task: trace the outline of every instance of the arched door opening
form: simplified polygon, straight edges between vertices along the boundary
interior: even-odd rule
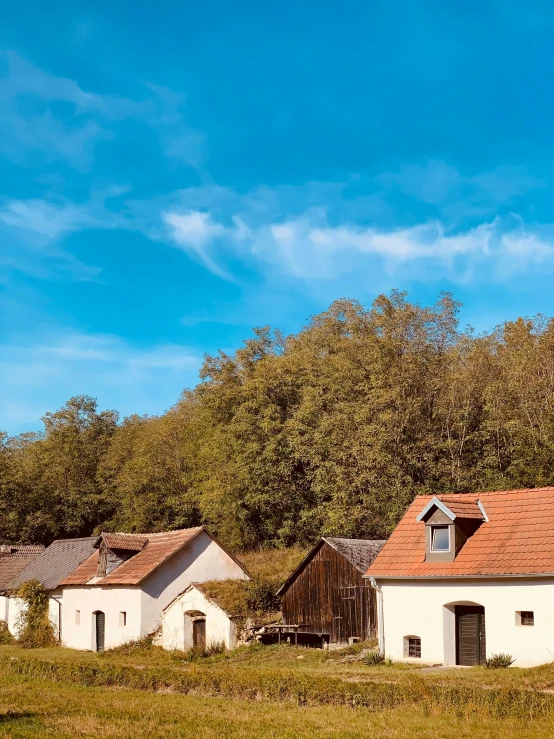
[[[206,646],[206,614],[197,610],[184,612],[184,650],[192,648],[203,650]]]
[[[96,651],[100,652],[104,651],[105,637],[105,613],[97,610],[94,614],[95,624],[95,647]]]

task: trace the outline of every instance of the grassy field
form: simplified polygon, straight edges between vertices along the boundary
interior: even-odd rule
[[[462,707],[458,712],[439,712],[416,706],[372,712],[366,709],[331,706],[303,707],[212,698],[89,687],[7,675],[0,678],[0,739],[20,739],[94,737],[128,739],[143,737],[154,739],[169,737],[188,737],[198,739],[353,739],[371,737],[387,739],[412,738],[459,739],[474,737],[488,737],[492,739],[542,739],[554,736],[554,716],[531,722],[514,719],[497,719],[466,715]]]
[[[158,649],[131,647],[101,654],[78,652],[61,648],[25,650],[16,646],[0,646],[0,738],[5,737],[245,737],[433,737],[444,739],[451,737],[554,737],[554,665],[530,669],[488,670],[481,668],[428,671],[406,664],[369,667],[360,662],[360,647],[330,652],[282,646],[248,647],[202,659]]]

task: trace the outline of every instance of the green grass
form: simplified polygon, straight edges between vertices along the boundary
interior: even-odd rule
[[[277,589],[294,570],[306,555],[310,549],[297,546],[278,549],[263,549],[239,553],[238,558],[246,567],[252,576],[269,580],[273,580],[277,582]]]
[[[462,708],[457,712],[440,712],[423,707],[396,708],[371,713],[364,709],[335,706],[302,707],[214,698],[89,687],[0,674],[0,739],[74,739],[78,737],[100,737],[107,739],[190,737],[197,739],[360,739],[372,736],[386,739],[473,739],[478,736],[493,739],[545,739],[554,735],[554,716],[531,723],[515,719],[500,720],[473,716]]]
[[[62,648],[25,650],[18,647],[0,646],[0,674],[9,675],[15,679],[47,680],[53,685],[79,685],[91,688],[122,688],[152,693],[169,692],[186,696],[223,698],[241,702],[289,704],[287,709],[294,706],[326,707],[363,707],[367,714],[391,710],[417,710],[432,715],[441,712],[486,718],[550,719],[554,714],[554,695],[549,691],[554,683],[554,667],[548,666],[532,669],[489,670],[482,668],[425,672],[409,664],[367,666],[361,660],[363,652],[352,648],[334,652],[328,652],[283,646],[267,647],[253,646],[199,660],[182,653],[168,653],[158,648],[132,648],[99,654],[78,652]]]

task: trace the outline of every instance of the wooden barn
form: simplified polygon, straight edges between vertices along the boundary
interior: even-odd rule
[[[289,577],[277,593],[281,598],[282,615],[284,624],[299,625],[299,631],[304,631],[329,634],[331,643],[343,643],[354,637],[363,640],[375,637],[377,632],[377,620],[375,591],[363,576],[386,542],[381,540],[364,540],[327,537],[321,539]]]

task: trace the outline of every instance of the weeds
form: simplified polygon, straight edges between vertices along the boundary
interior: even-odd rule
[[[499,668],[507,668],[511,666],[515,661],[513,657],[509,654],[503,653],[498,653],[500,654],[491,655],[491,657],[485,660],[485,664],[486,668],[494,669]]]
[[[15,644],[15,639],[9,630],[7,623],[3,620],[0,620],[0,644],[2,645],[11,644]]]
[[[371,650],[362,658],[362,662],[367,666],[374,666],[379,665],[385,663],[385,657],[383,653],[377,650]]]

